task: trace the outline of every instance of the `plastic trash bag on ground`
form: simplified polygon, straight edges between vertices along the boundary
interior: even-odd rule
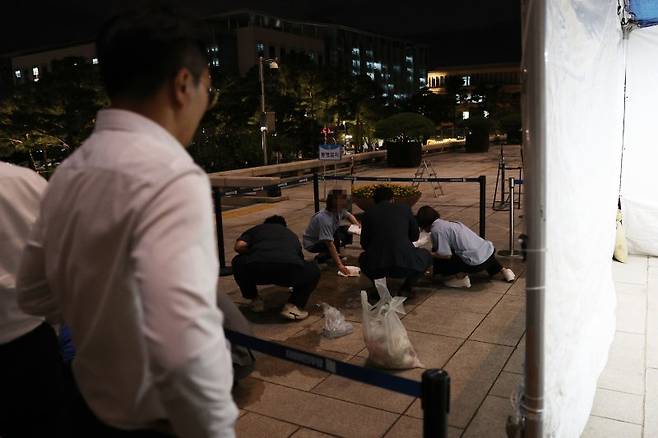
[[[324,316],[324,326],[322,331],[322,335],[328,338],[336,338],[350,334],[353,330],[352,324],[346,321],[344,315],[337,309],[325,303],[321,304]]]
[[[405,369],[423,367],[414,348],[411,344],[407,332],[398,315],[405,313],[403,303],[406,297],[392,297],[386,286],[385,279],[375,280],[375,285],[380,296],[380,300],[373,306],[368,303],[367,292],[361,291],[361,298],[363,317],[362,323],[365,342],[369,353],[368,360],[369,364],[383,368],[396,369]]]
[[[616,233],[615,246],[613,256],[614,259],[622,263],[626,263],[628,256],[628,248],[627,244],[624,230],[622,222],[623,218],[621,210],[618,209],[616,219]]]

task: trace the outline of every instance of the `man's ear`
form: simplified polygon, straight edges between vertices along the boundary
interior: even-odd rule
[[[182,106],[188,102],[190,98],[192,91],[192,87],[194,79],[190,71],[186,68],[181,68],[178,72],[174,78],[173,83],[173,93],[174,103],[178,106]]]

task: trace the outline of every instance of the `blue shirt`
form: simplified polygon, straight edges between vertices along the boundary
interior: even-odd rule
[[[455,222],[438,219],[431,226],[432,251],[442,256],[450,256],[454,254],[461,258],[465,263],[471,266],[476,266],[485,262],[494,253],[494,247],[491,241],[483,239],[470,229],[460,222]]]

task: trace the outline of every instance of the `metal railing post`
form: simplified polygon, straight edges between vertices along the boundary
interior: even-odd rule
[[[479,178],[480,197],[480,201],[479,222],[479,231],[480,237],[485,238],[486,230],[486,176],[482,174]]]
[[[450,377],[445,371],[437,369],[429,369],[422,374],[421,389],[422,394],[421,401],[423,412],[423,438],[443,438],[447,437],[448,427],[447,417],[450,409]]]
[[[514,200],[516,182],[514,177],[510,177],[509,180],[510,197],[509,222],[509,232],[508,249],[499,251],[498,254],[505,257],[517,257],[521,256],[521,252],[514,249],[514,239],[515,217],[515,198]]]
[[[222,209],[221,205],[222,201],[221,191],[217,188],[213,188],[212,191],[214,203],[214,208],[216,227],[216,232],[218,255],[220,267],[220,276],[225,275],[230,275],[230,268],[227,268],[226,263],[224,241]]]
[[[313,187],[314,205],[314,209],[316,213],[319,212],[320,208],[319,191],[319,182],[318,175],[317,173],[313,173]]]

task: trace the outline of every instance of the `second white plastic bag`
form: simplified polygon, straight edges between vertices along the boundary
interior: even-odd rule
[[[375,285],[380,296],[380,300],[373,306],[368,303],[367,293],[362,290],[361,295],[363,318],[363,330],[365,342],[369,353],[368,362],[372,365],[384,368],[397,369],[405,369],[423,367],[414,348],[409,340],[407,332],[398,315],[405,313],[403,303],[406,298],[402,297],[392,297],[386,286],[385,280],[376,280]]]

